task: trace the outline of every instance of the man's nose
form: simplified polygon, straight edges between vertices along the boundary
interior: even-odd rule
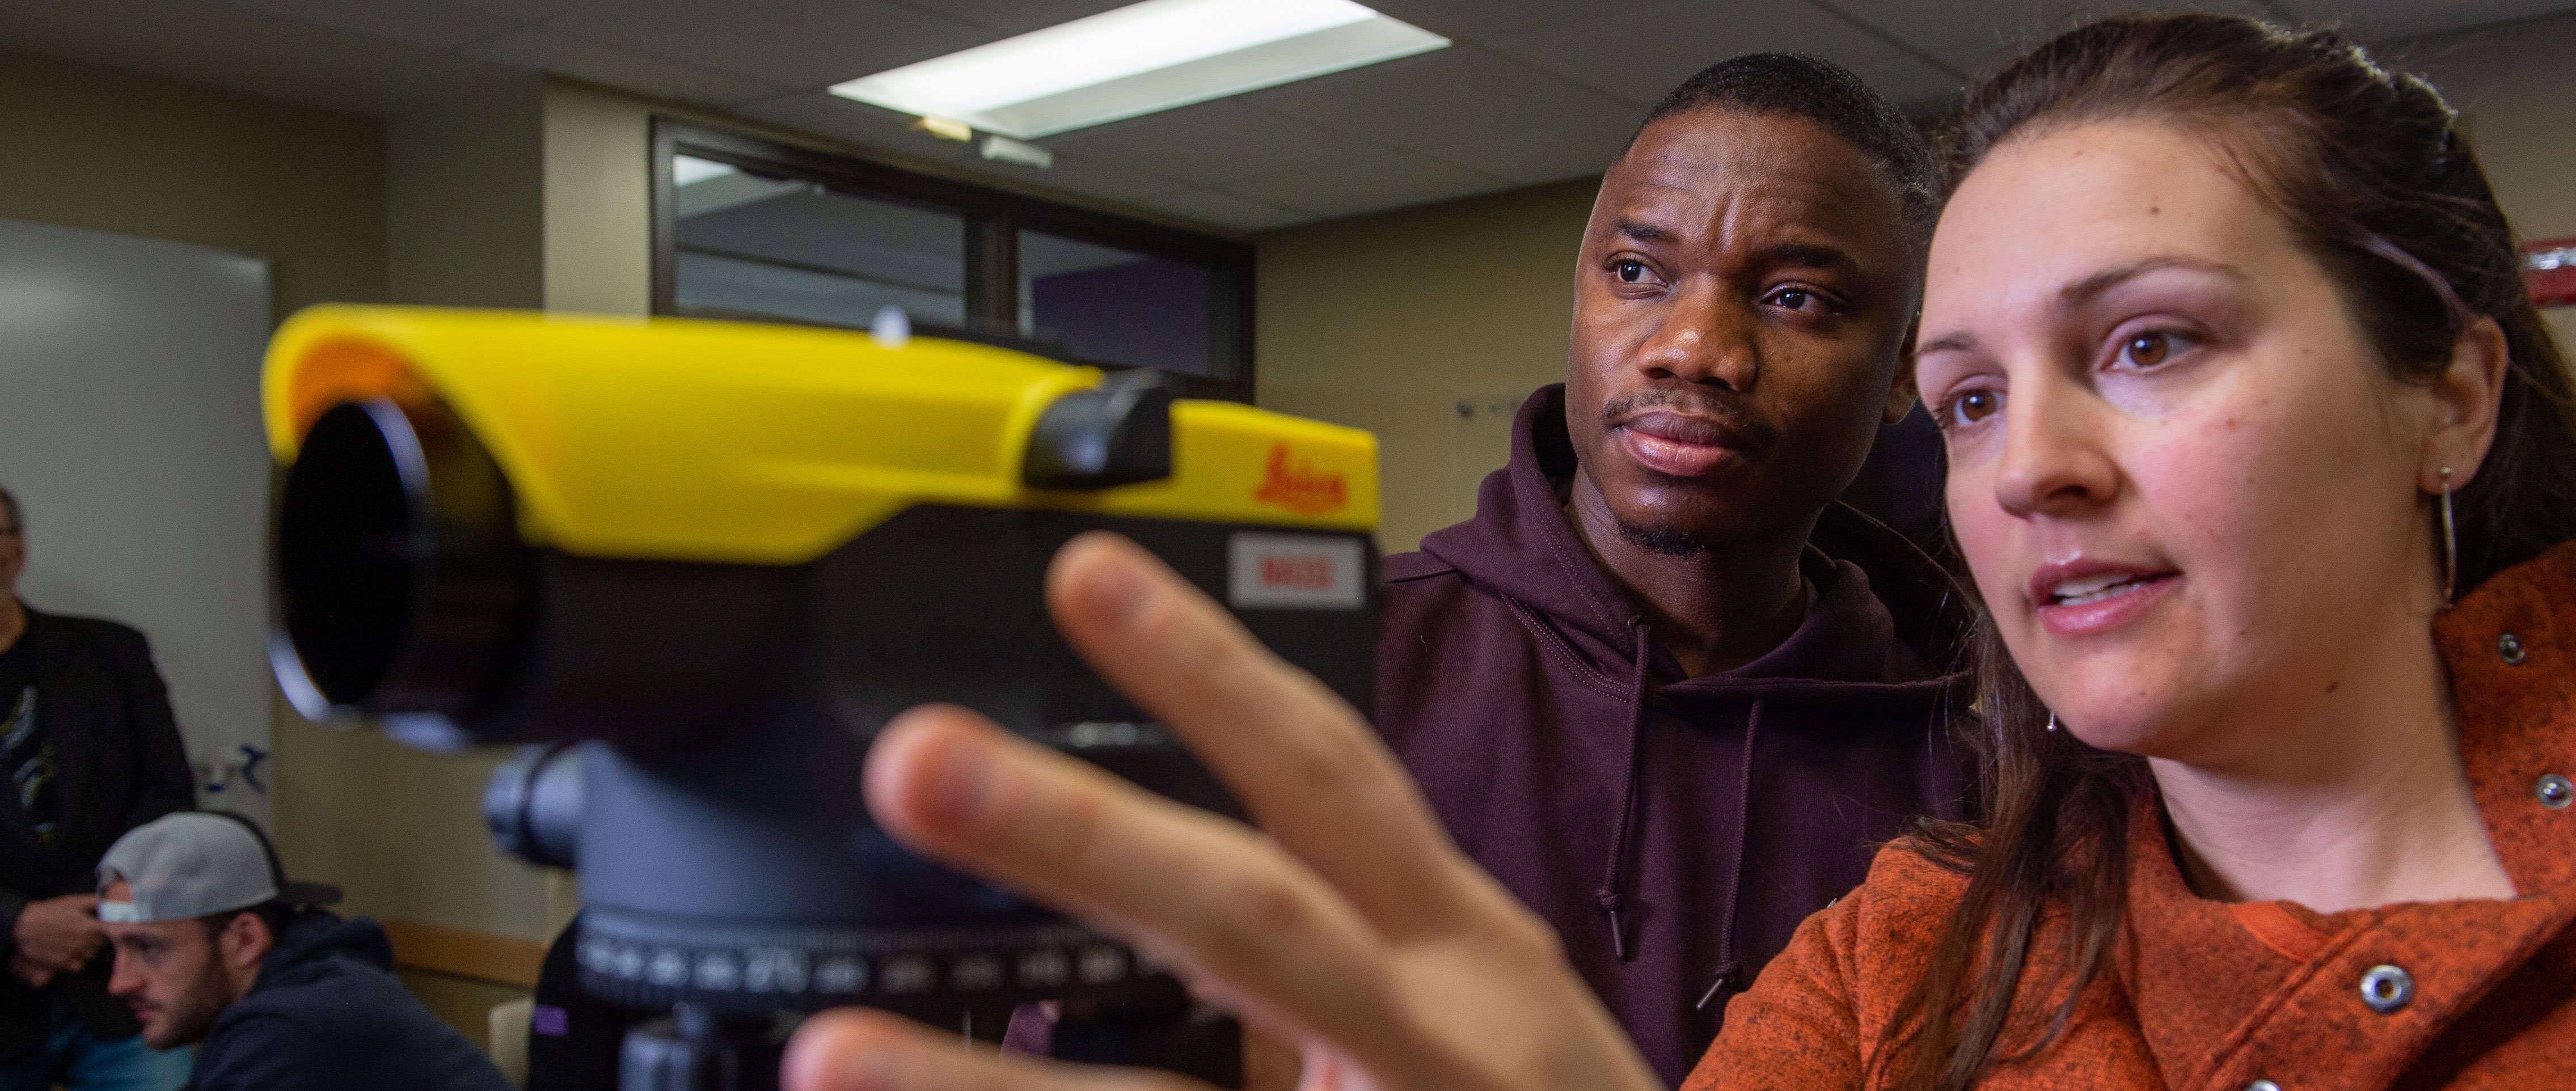
[[[138,994],[144,986],[143,976],[120,951],[114,957],[108,991],[113,996],[126,997]]]
[[[1696,277],[1685,280],[1670,299],[1659,327],[1641,348],[1637,367],[1649,378],[1721,385],[1739,392],[1750,392],[1760,377],[1761,365],[1755,318],[1713,278]]]

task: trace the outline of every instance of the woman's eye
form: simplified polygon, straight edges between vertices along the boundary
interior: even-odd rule
[[[1614,263],[1614,273],[1623,283],[1638,283],[1646,279],[1649,271],[1643,262],[1632,259],[1620,259]]]
[[[1965,426],[1978,423],[1992,416],[2001,409],[2003,402],[2002,392],[1988,389],[1975,389],[1962,392],[1951,397],[1946,415],[1950,424]]]
[[[2161,331],[2151,331],[2130,336],[2122,343],[2117,355],[2117,362],[2136,367],[2153,367],[2165,362],[2182,349],[2182,339],[2179,335]]]

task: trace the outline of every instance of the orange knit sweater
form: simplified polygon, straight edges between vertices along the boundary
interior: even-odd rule
[[[2493,577],[2435,622],[2436,641],[2452,675],[2464,764],[2495,849],[2521,895],[2514,899],[2399,904],[2324,916],[2285,902],[2227,904],[2199,898],[2186,887],[2157,821],[2135,822],[2125,931],[2111,967],[2086,991],[2063,1034],[2032,1053],[2064,995],[2064,917],[2044,914],[1999,1058],[1981,1086],[1995,1088],[2184,1088],[2232,1091],[2321,1088],[2576,1087],[2576,805],[2576,542]],[[1683,1090],[1889,1088],[1905,1070],[1902,1039],[1892,1022],[1966,882],[1899,845],[1882,850],[1863,886],[1805,922],[1790,945],[1730,1009],[1724,1031],[1683,1086]],[[2380,1004],[2366,1002],[2365,981],[2375,970]],[[2401,977],[2412,994],[2390,1005]]]

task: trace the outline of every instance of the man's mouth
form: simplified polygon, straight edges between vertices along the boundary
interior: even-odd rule
[[[1713,419],[1665,410],[1646,412],[1613,425],[1620,443],[1642,466],[1671,477],[1697,477],[1752,457],[1757,447],[1742,430]]]

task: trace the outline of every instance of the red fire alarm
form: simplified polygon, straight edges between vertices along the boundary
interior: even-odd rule
[[[2576,237],[2528,242],[2524,246],[2524,274],[2535,303],[2543,307],[2576,304]]]

